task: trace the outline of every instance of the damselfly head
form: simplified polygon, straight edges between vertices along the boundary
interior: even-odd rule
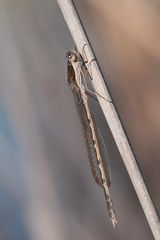
[[[66,58],[71,62],[75,62],[77,60],[77,56],[75,52],[68,50],[66,52]]]

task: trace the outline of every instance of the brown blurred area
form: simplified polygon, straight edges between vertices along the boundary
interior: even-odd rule
[[[81,128],[70,89],[67,84],[65,50],[75,47],[56,1],[28,0],[0,0],[0,114],[0,240],[22,239],[27,240],[70,240],[84,239],[88,240],[119,239],[127,240],[138,239],[152,240],[153,238],[147,222],[107,125],[97,103],[93,105],[93,110],[107,145],[110,157],[112,176],[112,192],[114,205],[118,220],[118,227],[114,230],[107,215],[103,193],[93,181],[82,136]],[[121,118],[154,203],[159,212],[160,206],[159,175],[160,113],[159,109],[160,93],[159,69],[160,49],[159,44],[160,6],[159,2],[153,0],[143,1],[116,0],[112,1],[74,0],[75,4],[96,55],[119,114]]]

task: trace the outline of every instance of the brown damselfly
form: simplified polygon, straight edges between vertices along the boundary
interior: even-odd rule
[[[117,222],[115,214],[112,203],[112,201],[109,189],[111,184],[110,175],[110,171],[108,159],[108,155],[104,141],[97,125],[95,122],[90,110],[89,104],[89,100],[88,96],[92,92],[88,90],[87,85],[86,78],[91,77],[89,72],[85,66],[85,64],[81,55],[75,51],[67,51],[66,54],[68,61],[67,69],[68,73],[68,82],[72,90],[77,108],[82,126],[83,130],[83,133],[87,149],[90,164],[93,176],[98,185],[103,188],[105,197],[110,218],[114,227]],[[95,96],[98,94],[95,92]]]

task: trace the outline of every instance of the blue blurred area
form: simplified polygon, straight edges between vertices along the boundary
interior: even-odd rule
[[[15,135],[12,130],[12,125],[11,127],[10,122],[5,111],[5,107],[3,106],[1,106],[0,109],[0,131],[1,139],[2,139],[6,142],[9,147],[9,149],[12,151],[13,157],[18,150],[18,145],[21,143],[18,143],[18,142]]]
[[[0,143],[1,147],[0,148],[0,181],[0,239],[5,240],[9,240],[14,239],[18,240],[22,239],[25,240],[30,239],[28,235],[28,230],[26,229],[26,225],[24,219],[24,213],[22,198],[19,196],[22,195],[22,182],[23,180],[21,174],[20,176],[19,167],[18,152],[21,144],[18,141],[15,134],[13,133],[9,118],[7,116],[4,106],[1,106],[0,111]],[[17,195],[16,192],[20,192]]]
[[[16,199],[5,187],[1,183],[0,188],[0,234],[0,238],[4,240],[10,240],[14,239],[19,240],[25,240],[30,239],[28,235],[28,230],[26,229],[26,225],[24,220],[24,216],[23,209],[21,205],[21,202]]]

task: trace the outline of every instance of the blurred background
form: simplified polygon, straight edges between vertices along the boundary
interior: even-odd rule
[[[112,176],[112,186],[111,191],[118,222],[116,230],[114,230],[109,219],[102,190],[95,183],[92,176],[84,143],[80,124],[74,104],[72,93],[67,84],[65,50],[75,47],[59,8],[55,0],[0,0],[0,240],[73,240],[84,239],[88,240],[121,239],[125,240],[142,239],[149,240],[153,239],[151,232],[118,151],[98,104],[93,103],[93,111],[108,147]],[[160,152],[160,110],[159,106],[160,98],[160,44],[160,2],[155,0],[116,0],[112,1],[104,0],[76,0],[74,1],[95,53],[135,153],[151,196],[158,212],[160,208],[159,174],[160,164],[159,158]]]

